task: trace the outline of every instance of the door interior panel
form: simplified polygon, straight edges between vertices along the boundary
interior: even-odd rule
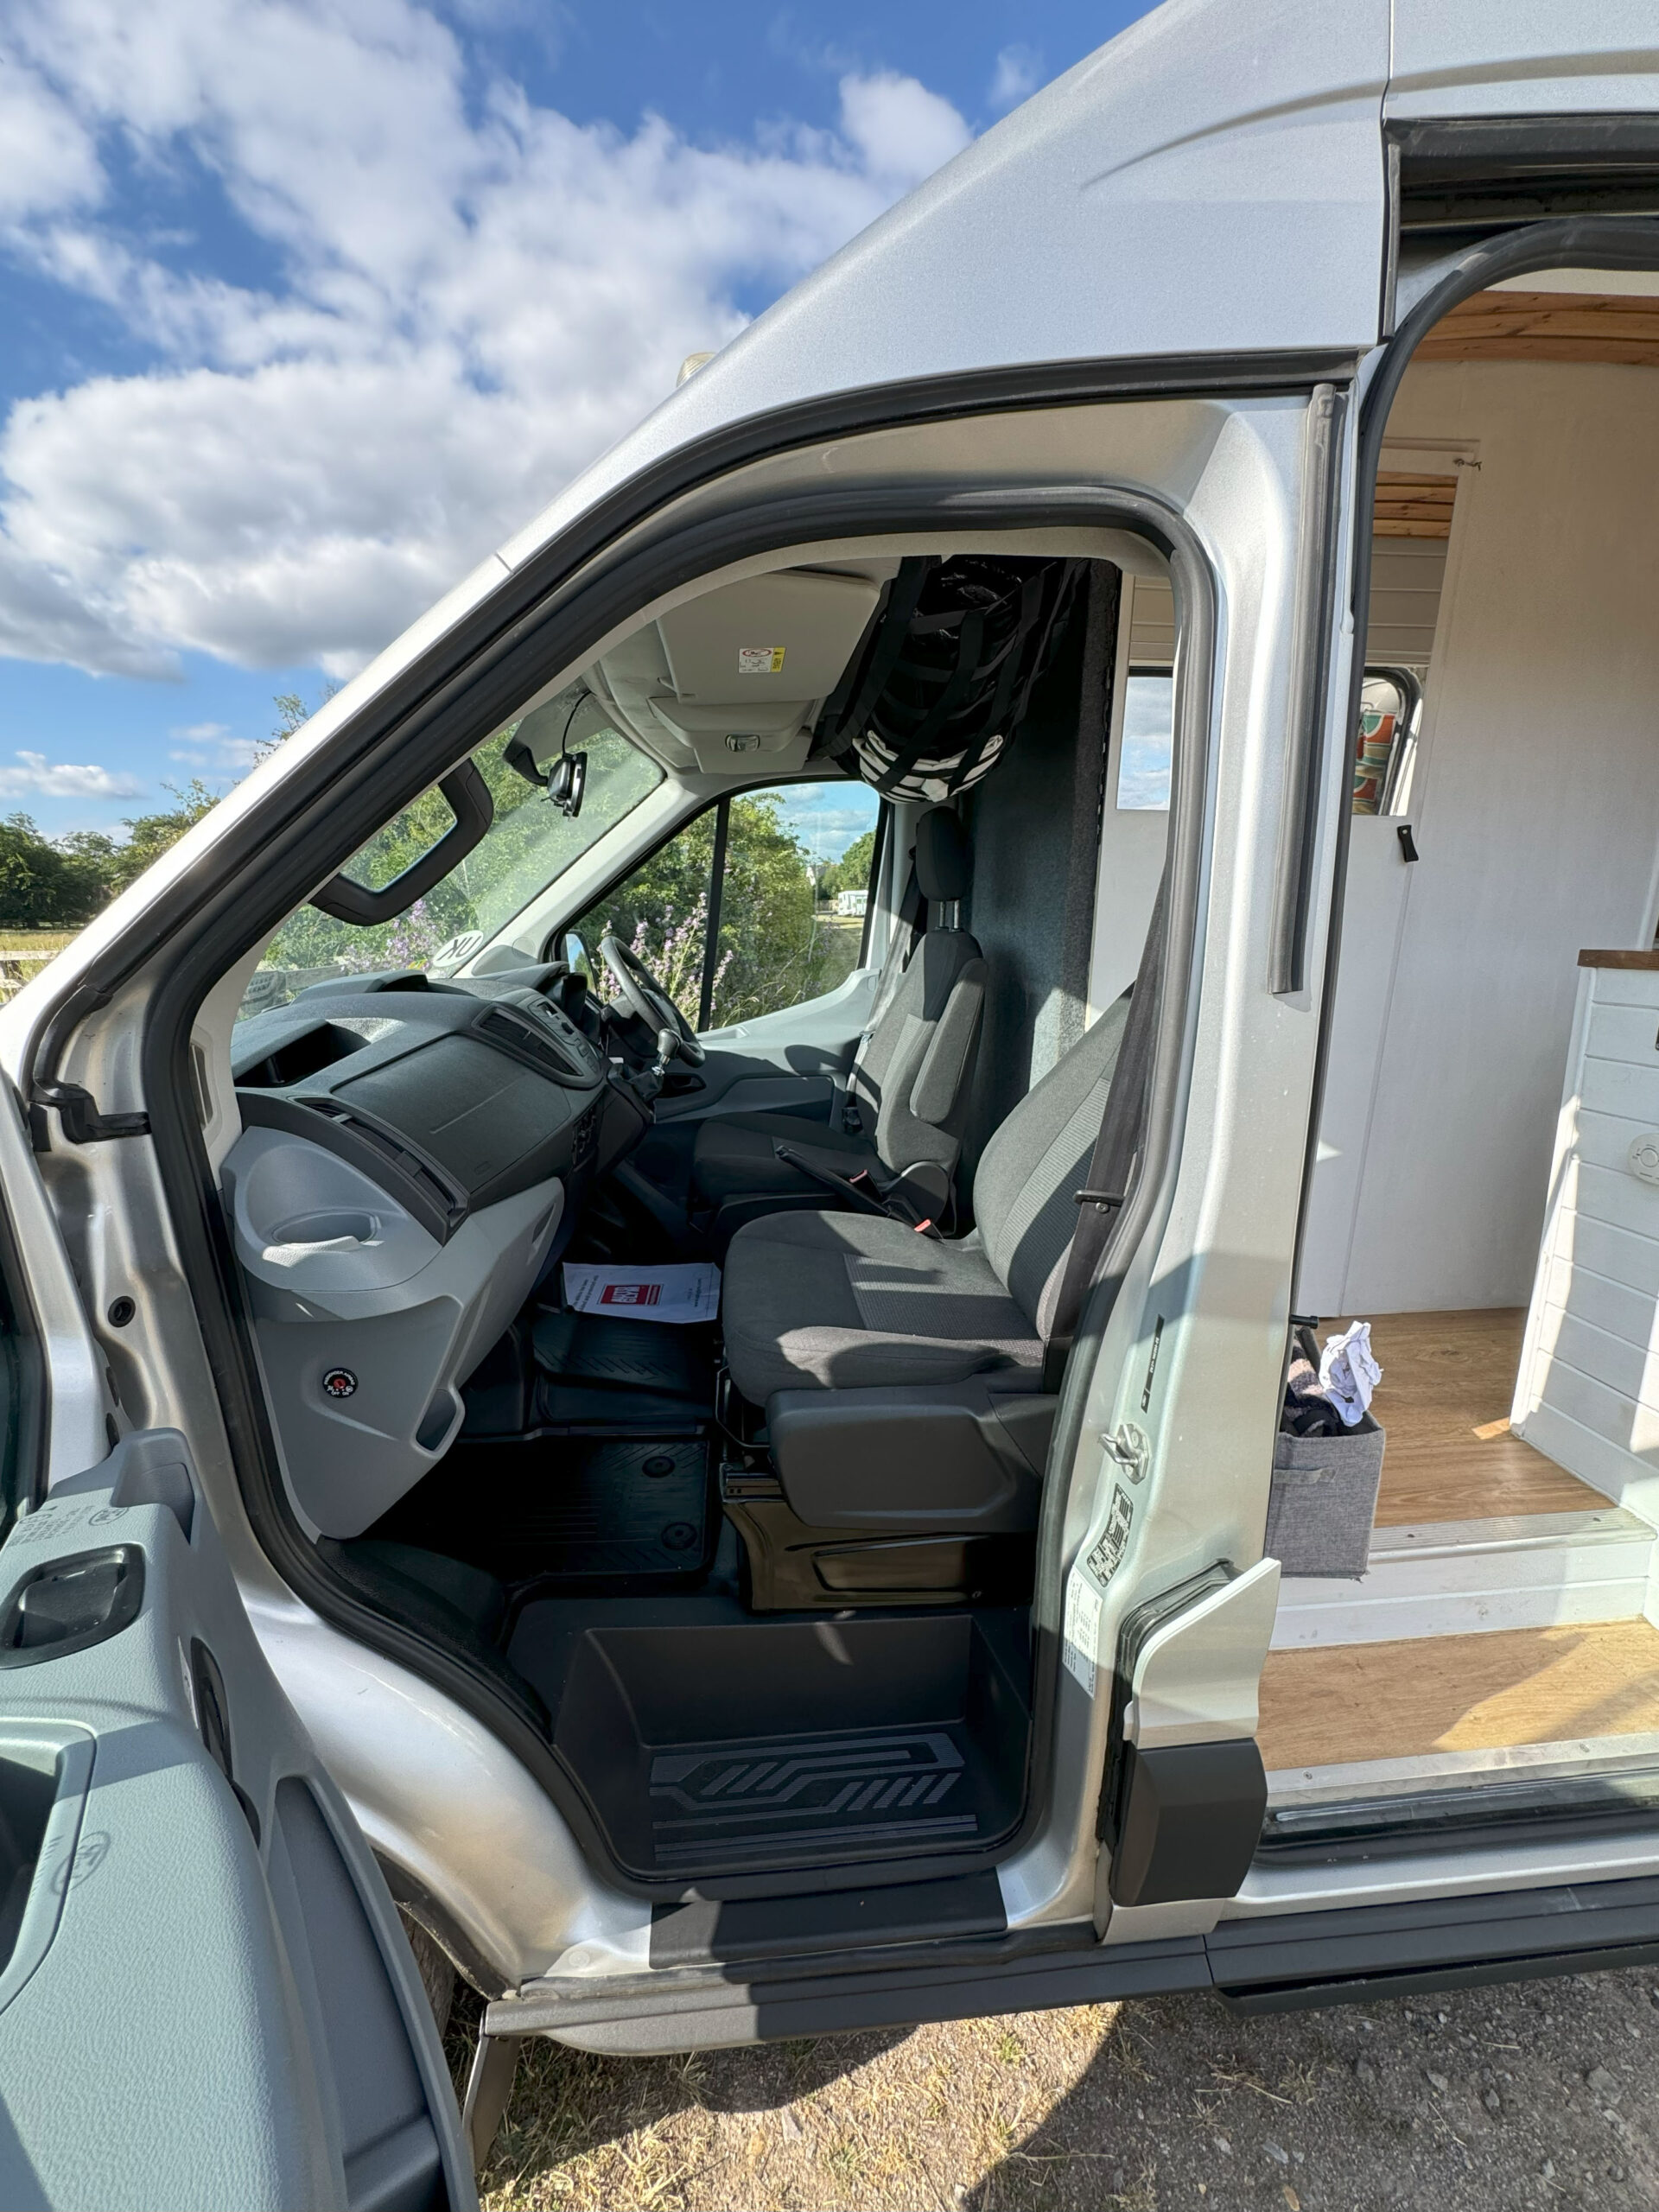
[[[383,1878],[261,1654],[180,1433],[154,1431],[127,1437],[105,1465],[54,1491],[0,1548],[0,2075],[7,2086],[0,2140],[0,2200],[10,2205],[296,2205],[424,2212],[476,2203],[436,2030]]]

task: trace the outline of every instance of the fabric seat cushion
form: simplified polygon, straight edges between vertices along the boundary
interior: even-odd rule
[[[974,1179],[973,1205],[983,1249],[997,1278],[1039,1335],[1049,1334],[1068,1249],[1077,1223],[1077,1192],[1085,1185],[1122,1045],[1129,1001],[1127,992],[1109,1007],[1017,1106],[987,1144]]]
[[[864,1167],[874,1171],[880,1163],[868,1137],[847,1134],[836,1125],[781,1114],[750,1113],[709,1118],[698,1128],[694,1154],[694,1177],[699,1197],[712,1205],[739,1195],[792,1193],[819,1186],[776,1156],[775,1144],[780,1141],[834,1173],[850,1179]]]
[[[734,1382],[744,1397],[758,1406],[778,1390],[806,1388],[842,1389],[955,1382],[976,1373],[1003,1370],[1014,1387],[1032,1387],[1041,1370],[1043,1345],[995,1274],[974,1236],[956,1243],[929,1240],[900,1224],[872,1215],[802,1211],[768,1216],[744,1225],[734,1238],[725,1268],[722,1312],[727,1356]]]

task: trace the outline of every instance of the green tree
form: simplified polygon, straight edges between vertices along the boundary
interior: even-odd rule
[[[105,831],[81,830],[68,833],[54,841],[78,887],[72,902],[79,918],[89,918],[105,904],[116,887],[115,868],[120,845]]]
[[[75,927],[90,918],[107,898],[97,855],[64,848],[42,836],[29,815],[16,813],[0,821],[0,923],[8,927],[36,929]]]
[[[360,972],[395,967],[423,966],[449,938],[482,925],[489,893],[510,871],[525,841],[505,826],[538,792],[503,760],[505,732],[472,756],[491,791],[495,816],[490,836],[408,910],[385,924],[364,926],[340,922],[310,905],[300,910],[281,931],[265,955],[266,964],[304,969],[334,964]],[[455,817],[435,785],[404,808],[346,864],[343,874],[370,889],[384,889],[434,845],[451,829]],[[301,702],[286,696],[276,703],[295,728],[303,718]],[[527,818],[525,830],[541,825]]]
[[[811,997],[826,986],[832,950],[817,918],[808,853],[782,818],[783,795],[766,791],[734,798],[730,805],[712,1017],[716,1027],[753,1018]],[[697,1021],[707,935],[707,894],[712,864],[715,817],[712,809],[696,819],[571,925],[593,950],[607,929],[613,929],[660,981],[690,1022]]]
[[[175,804],[169,808],[123,822],[128,838],[118,845],[110,842],[105,875],[109,894],[112,896],[135,880],[197,822],[212,810],[220,796],[197,776],[183,787],[166,783],[162,787],[173,795]]]
[[[819,896],[824,901],[831,904],[842,890],[864,890],[868,884],[874,857],[875,832],[873,829],[863,833],[850,844],[838,860],[827,864],[819,876]]]

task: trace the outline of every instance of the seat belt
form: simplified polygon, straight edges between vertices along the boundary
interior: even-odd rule
[[[1044,1390],[1058,1393],[1082,1313],[1133,1179],[1144,1143],[1156,1024],[1158,987],[1166,932],[1167,873],[1160,880],[1133,989],[1117,1060],[1084,1188],[1074,1194],[1079,1219],[1067,1251],[1044,1360]]]

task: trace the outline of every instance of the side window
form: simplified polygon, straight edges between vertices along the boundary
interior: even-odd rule
[[[612,927],[649,967],[695,1028],[721,1027],[794,1007],[834,988],[858,965],[880,801],[862,783],[794,783],[734,795],[697,817],[570,925],[592,950]]]
[[[1414,671],[1402,669],[1368,669],[1363,680],[1353,771],[1352,810],[1357,814],[1403,815],[1410,804],[1410,790],[1422,700],[1421,684]]]
[[[1131,668],[1127,679],[1116,803],[1119,811],[1168,810],[1173,752],[1173,677],[1167,670]]]

